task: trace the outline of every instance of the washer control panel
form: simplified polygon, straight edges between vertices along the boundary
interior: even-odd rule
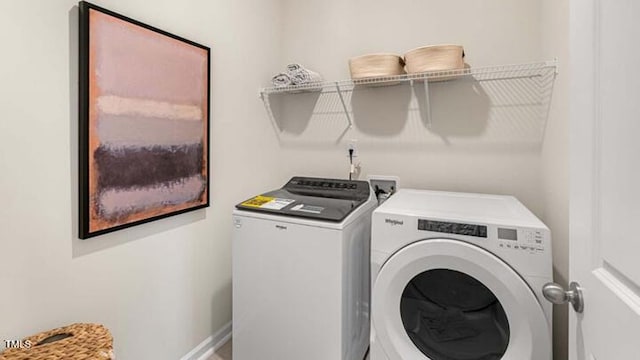
[[[322,178],[294,177],[282,188],[291,193],[306,196],[329,198],[344,199],[362,201],[366,201],[369,197],[370,187],[368,182],[364,181],[332,179]]]

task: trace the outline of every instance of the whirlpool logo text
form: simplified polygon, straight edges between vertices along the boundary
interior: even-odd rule
[[[392,225],[392,226],[403,225],[404,222],[402,220],[398,220],[386,218],[385,221],[385,223]]]

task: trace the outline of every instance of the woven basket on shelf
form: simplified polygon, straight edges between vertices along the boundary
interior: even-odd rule
[[[0,360],[106,360],[115,359],[113,352],[113,339],[108,329],[101,325],[97,324],[75,324],[40,333],[26,338],[21,343],[31,345],[28,347],[7,349],[0,354]]]
[[[356,80],[363,79],[380,78],[400,75],[405,74],[404,67],[404,62],[402,58],[395,54],[368,54],[349,59],[349,66],[352,79]]]
[[[464,69],[470,67],[464,61],[464,50],[462,46],[458,45],[433,45],[418,48],[408,51],[404,56],[407,73],[442,72]],[[447,77],[445,76],[432,81],[440,81],[455,78],[456,76]]]

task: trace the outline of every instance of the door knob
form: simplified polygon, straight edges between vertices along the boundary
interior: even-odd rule
[[[580,285],[576,282],[571,282],[569,286],[569,290],[565,290],[560,284],[550,282],[543,286],[543,294],[546,299],[552,303],[557,304],[571,303],[574,309],[578,313],[582,313],[584,309],[584,304],[582,291]]]

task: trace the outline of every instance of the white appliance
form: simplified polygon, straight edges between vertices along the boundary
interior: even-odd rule
[[[250,199],[238,205],[233,214],[233,356],[234,360],[363,360],[369,344],[370,276],[369,266],[371,214],[377,203],[368,182],[294,177],[282,188]]]
[[[504,196],[413,190],[400,190],[374,211],[372,219],[372,299],[371,360],[494,360],[550,360],[552,356],[552,307],[542,296],[542,286],[552,280],[551,239],[549,229],[514,197]]]

